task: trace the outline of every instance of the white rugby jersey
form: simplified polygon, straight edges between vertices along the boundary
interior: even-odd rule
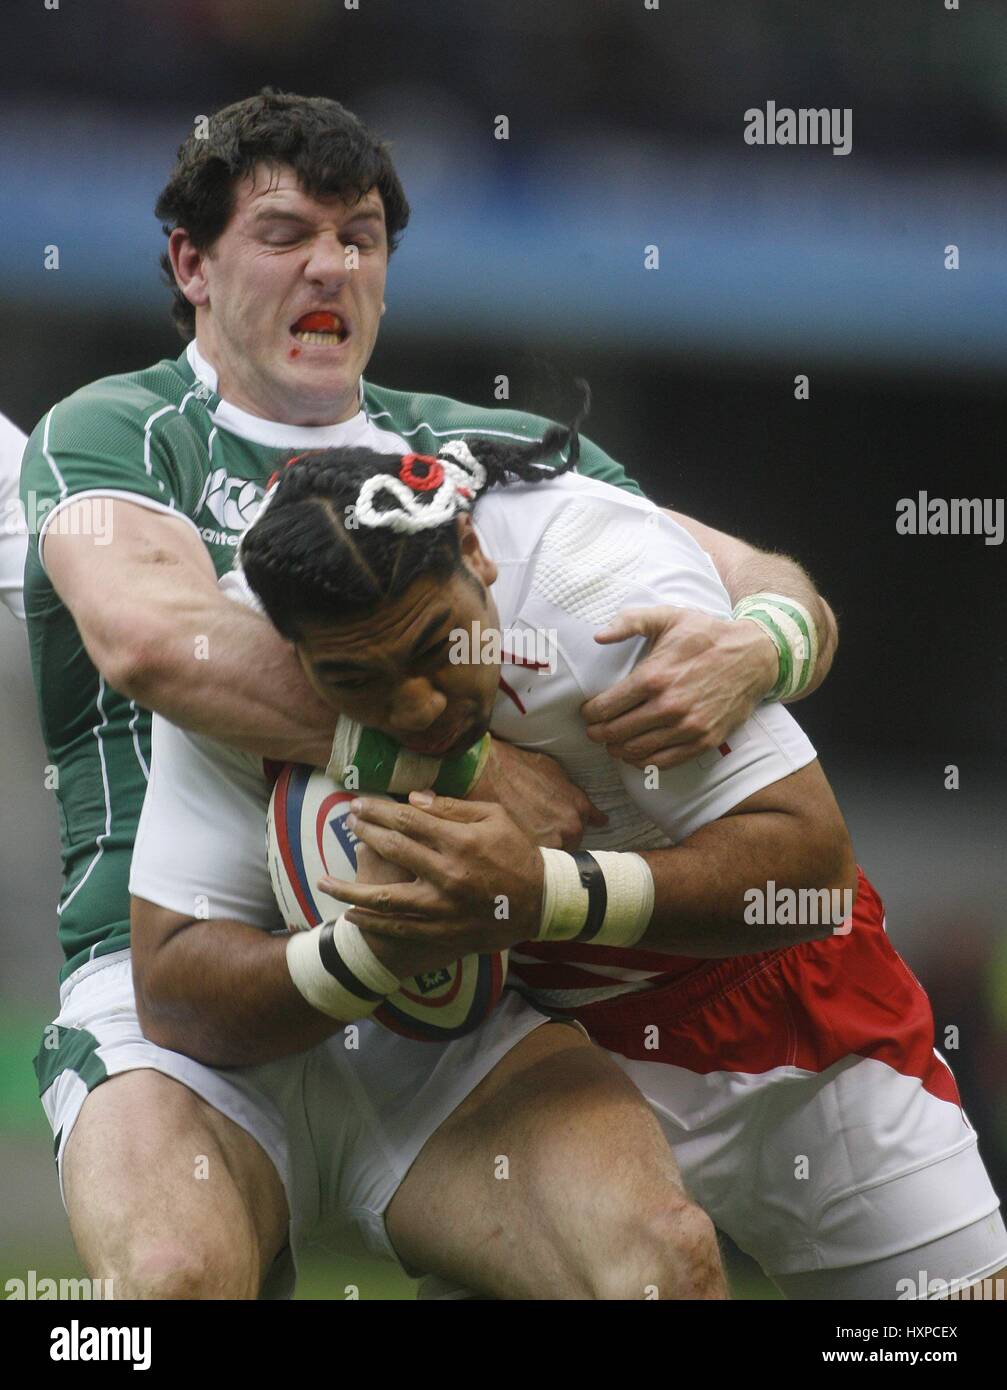
[[[593,635],[623,607],[668,604],[730,617],[730,601],[709,558],[689,535],[651,503],[593,479],[570,473],[550,482],[493,489],[479,502],[475,523],[484,549],[499,566],[493,593],[499,611],[503,653],[501,684],[491,723],[492,733],[522,747],[550,754],[610,819],[607,827],[587,830],[585,849],[637,850],[672,846],[763,788],[812,761],[816,751],[790,714],[778,704],[764,705],[719,748],[684,766],[654,776],[616,761],[586,736],[580,706],[629,673],[647,649],[644,639],[600,646]],[[132,859],[130,892],[187,915],[234,918],[264,929],[280,925],[264,861],[265,823],[271,784],[259,759],[175,727],[156,714],[153,721],[151,774]],[[698,961],[640,949],[625,950],[571,943],[529,944],[511,951],[511,969],[524,987],[549,1008],[570,1009],[656,984],[697,966]],[[227,576],[221,583],[245,602],[252,599],[240,576]]]
[[[18,496],[21,462],[28,437],[7,418],[0,414],[0,600],[20,619],[24,620],[23,581],[27,542],[27,530],[22,506]]]
[[[813,761],[816,751],[793,717],[779,704],[763,705],[718,748],[684,766],[651,775],[611,758],[603,746],[588,740],[579,710],[584,702],[628,675],[647,650],[644,638],[602,646],[593,635],[626,606],[675,605],[729,619],[732,605],[711,560],[687,532],[647,500],[622,493],[608,485],[570,474],[549,483],[493,489],[479,504],[474,521],[484,547],[500,568],[493,592],[499,610],[504,652],[511,651],[518,661],[504,661],[491,732],[519,746],[551,755],[609,818],[606,828],[587,828],[583,849],[644,850],[676,844],[758,791]],[[650,987],[698,967],[698,960],[638,948],[629,950],[574,943],[530,943],[510,951],[510,970],[543,1008],[572,1010],[627,992]],[[551,657],[547,670],[534,658]]]

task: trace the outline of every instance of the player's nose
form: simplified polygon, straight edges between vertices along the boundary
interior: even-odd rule
[[[425,678],[412,678],[399,686],[395,692],[389,714],[389,723],[396,729],[404,733],[418,733],[430,727],[445,710],[447,703],[446,696],[438,690]]]
[[[337,287],[346,282],[350,273],[347,263],[347,250],[334,231],[321,232],[312,239],[309,258],[305,268],[305,276],[314,283],[330,287]]]

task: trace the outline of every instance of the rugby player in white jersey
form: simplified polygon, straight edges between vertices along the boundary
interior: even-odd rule
[[[877,894],[856,865],[842,819],[808,739],[780,704],[763,705],[717,749],[659,776],[612,758],[586,735],[581,707],[632,670],[643,645],[598,643],[596,633],[624,605],[676,604],[727,617],[728,598],[708,558],[684,531],[647,501],[569,472],[544,482],[539,456],[520,445],[471,437],[421,461],[335,451],[298,460],[284,475],[240,547],[244,576],[281,632],[293,640],[316,691],[343,715],[365,721],[420,752],[483,731],[551,754],[609,817],[606,827],[587,827],[580,854],[540,848],[502,807],[414,793],[411,806],[364,796],[350,827],[376,854],[417,877],[400,883],[322,882],[335,897],[364,909],[351,915],[373,946],[425,970],[472,950],[509,948],[524,992],[543,1007],[580,1020],[642,1089],[666,1127],[691,1194],[791,1297],[894,1299],[924,1276],[932,1293],[1005,1274],[1007,1234],[952,1075],[935,1047],[927,996],[889,943]],[[226,773],[174,735],[165,744],[165,785],[150,787],[134,878],[156,890],[177,875],[191,896],[206,866],[234,853],[219,814],[188,825],[184,845],[159,864],[173,811],[199,782],[198,804],[212,805],[207,779]],[[255,815],[239,828],[253,855],[263,836]],[[150,940],[171,925],[142,909]],[[799,892],[816,910],[792,910]],[[268,1008],[270,986],[260,984],[259,1007]],[[819,892],[838,895],[824,912]]]
[[[23,507],[18,496],[18,487],[22,457],[28,437],[5,416],[0,415],[0,599],[17,618],[24,619],[23,588],[23,576],[27,544],[27,529]]]
[[[539,439],[547,422],[519,411],[482,409],[438,397],[386,390],[362,379],[381,321],[388,258],[408,219],[408,206],[386,150],[335,101],[267,93],[218,112],[204,138],[188,138],[157,209],[168,233],[176,319],[188,342],[180,358],[94,383],[48,410],[29,443],[21,481],[49,510],[28,558],[25,591],[30,649],[50,759],[59,769],[65,888],[57,911],[66,956],[58,1028],[48,1029],[36,1063],[75,1242],[87,1270],[129,1296],[255,1295],[294,1222],[310,1223],[310,1208],[290,1213],[281,1150],[289,1138],[276,1122],[265,1146],[243,1122],[241,1105],[219,1105],[220,1077],[141,1036],[130,980],[128,869],[150,763],[150,711],[256,755],[327,765],[336,721],[331,707],[311,690],[289,645],[260,617],[227,601],[217,584],[276,464],[294,450],[354,445],[394,454],[478,432]],[[452,1223],[433,1221],[438,1199],[484,1177],[472,1132],[481,1124],[495,1153],[518,1146],[521,1114],[508,1092],[530,1051],[556,1051],[556,1069],[587,1067],[616,1081],[571,1028],[538,1027],[509,1051],[503,1010],[499,1049],[455,1050],[458,1067],[439,1096],[442,1115],[472,1095],[428,1144],[389,1208],[393,1237],[418,1268],[457,1264]],[[652,667],[617,694],[623,733],[642,727],[660,739],[657,761],[677,762],[722,738],[778,680],[779,654],[755,626],[663,609],[643,620],[656,627]],[[676,1192],[665,1205],[614,1200],[561,1278],[554,1270],[581,1235],[540,1221],[534,1186],[507,1187],[548,1250],[516,1271],[513,1252],[487,1241],[482,1286],[490,1292],[614,1291],[640,1283],[632,1262],[605,1263],[601,1248],[654,1249],[647,1231],[660,1224],[662,1261],[691,1243],[709,1252],[706,1223]],[[478,793],[511,806],[542,843],[572,847],[598,812],[550,759],[496,744]],[[711,550],[734,600],[764,588],[800,597],[831,650],[832,617],[798,567],[690,522]],[[265,1018],[245,1019],[241,1047],[210,1046],[204,1056],[226,1063],[262,1061],[275,1043]],[[579,467],[636,491],[617,464],[585,439]],[[657,1283],[714,1287],[717,1277],[697,1259]],[[302,1047],[332,1030],[291,997]],[[434,1106],[396,1154],[403,1163],[437,1124]],[[645,1116],[634,1110],[642,1136],[632,1165],[661,1166],[665,1151],[646,1148]],[[192,1181],[192,1154],[209,1156],[209,1179]],[[558,1104],[544,1081],[531,1109]],[[203,938],[195,929],[176,939],[181,955]]]

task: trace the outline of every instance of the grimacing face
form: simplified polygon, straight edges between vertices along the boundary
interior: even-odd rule
[[[482,550],[468,516],[460,518],[461,565],[448,577],[422,573],[401,596],[367,615],[306,626],[296,646],[306,676],[317,693],[338,712],[389,735],[410,751],[446,759],[462,752],[487,731],[498,688],[499,662],[480,659],[482,643],[475,640],[474,623],[484,633],[497,627],[500,619],[489,589],[498,571]],[[468,662],[453,662],[450,657],[458,631],[469,633]]]
[[[222,234],[208,251],[198,252],[180,227],[169,237],[169,251],[180,288],[195,307],[199,346],[218,371],[218,391],[227,401],[255,415],[293,425],[326,425],[349,419],[358,411],[358,382],[373,351],[383,308],[388,252],[383,201],[374,188],[350,205],[334,197],[311,197],[302,190],[292,168],[262,165],[236,186],[234,211]]]

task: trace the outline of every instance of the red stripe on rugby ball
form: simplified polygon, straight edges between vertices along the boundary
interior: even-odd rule
[[[279,849],[286,875],[304,915],[310,924],[318,917],[314,902],[308,896],[293,859],[289,836],[288,811],[288,794],[290,778],[294,770],[294,765],[288,765],[280,775],[274,793],[274,819]]]

